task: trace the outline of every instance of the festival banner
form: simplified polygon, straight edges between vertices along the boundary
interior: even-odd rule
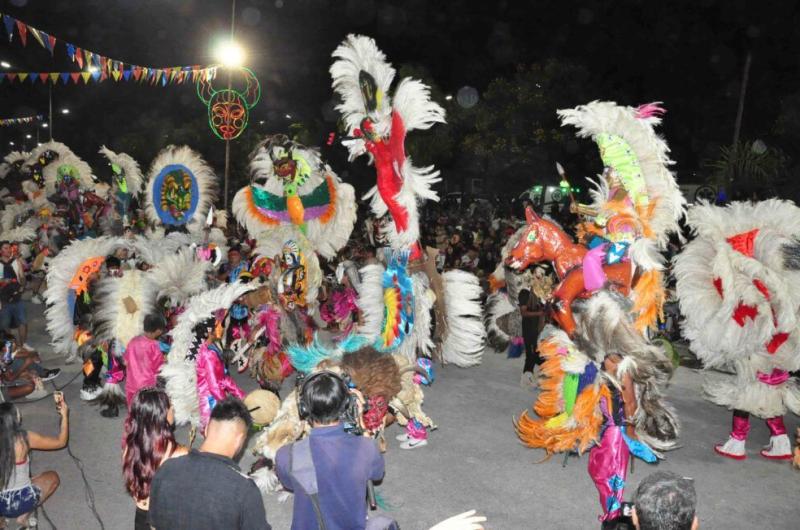
[[[82,84],[98,83],[110,80],[117,82],[132,82],[142,84],[146,83],[155,86],[160,86],[190,84],[200,75],[205,79],[212,80],[216,78],[217,67],[206,68],[198,70],[191,67],[184,67],[180,69],[171,68],[169,72],[164,69],[137,70],[133,68],[122,70],[112,70],[108,72],[98,70],[77,72],[20,72],[6,73],[0,72],[0,86],[4,83],[13,84],[22,84],[26,82],[33,84],[50,84],[55,85],[60,81],[64,84],[79,84],[78,80],[82,80]]]
[[[35,116],[30,116],[18,118],[12,118],[0,119],[0,126],[8,126],[20,124],[24,124],[31,123],[35,121],[44,121],[44,115],[37,115]]]
[[[10,43],[16,34],[24,47],[29,43],[27,36],[31,35],[36,42],[53,55],[58,43],[62,43],[64,51],[71,60],[76,63],[82,71],[85,65],[92,73],[91,79],[95,82],[104,81],[110,77],[116,80],[121,79],[125,81],[129,81],[132,71],[135,82],[141,78],[135,72],[152,72],[152,74],[143,77],[153,85],[183,84],[188,75],[179,76],[178,72],[197,72],[212,80],[216,73],[217,67],[202,67],[198,65],[184,66],[174,66],[162,68],[144,67],[110,58],[96,52],[87,50],[58,38],[38,28],[34,27],[1,12],[0,16]],[[23,75],[27,78],[38,78],[41,73],[21,73],[17,72],[17,79],[21,79]],[[48,76],[62,76],[62,73],[47,73]],[[94,68],[99,72],[95,77]],[[116,77],[113,72],[120,72]],[[56,80],[51,80],[54,85]],[[42,79],[43,83],[48,81]]]

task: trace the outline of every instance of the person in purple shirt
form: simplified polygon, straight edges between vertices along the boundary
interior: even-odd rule
[[[378,481],[384,477],[384,460],[373,440],[345,432],[339,418],[346,408],[350,391],[343,379],[333,372],[319,372],[308,377],[301,388],[298,398],[301,417],[306,416],[312,427],[308,441],[317,483],[317,498],[325,530],[362,530],[367,528],[367,506],[366,497],[368,481]],[[292,467],[293,455],[292,444],[280,449],[276,456],[276,473],[284,488],[294,493],[292,530],[319,530],[318,520],[312,500],[298,482],[296,468]]]

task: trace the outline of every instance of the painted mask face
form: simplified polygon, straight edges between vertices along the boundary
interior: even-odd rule
[[[224,90],[215,93],[209,105],[209,118],[211,126],[215,133],[221,138],[225,140],[229,140],[234,139],[239,136],[246,126],[248,113],[246,103],[238,93],[232,90]]]

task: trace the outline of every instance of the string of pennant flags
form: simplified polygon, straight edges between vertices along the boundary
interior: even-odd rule
[[[153,85],[182,84],[187,82],[196,83],[198,79],[211,80],[216,78],[217,67],[195,69],[188,67],[161,69],[150,69],[138,66],[130,69],[110,71],[104,74],[100,70],[73,72],[0,72],[0,84],[5,82],[22,84],[27,82],[33,84],[38,83],[65,84],[87,84],[91,82],[102,82],[110,79],[115,81],[147,83]]]
[[[86,66],[90,70],[78,72],[10,72],[0,73],[0,82],[21,83],[30,82],[74,84],[106,81],[107,80],[146,83],[153,85],[182,84],[188,82],[195,83],[199,78],[207,81],[216,78],[218,66],[205,67],[198,65],[165,67],[161,68],[136,65],[107,57],[67,42],[6,14],[0,12],[0,17],[11,44],[16,34],[23,46],[27,46],[28,36],[32,36],[35,41],[53,55],[58,47],[63,47],[68,57],[82,69]]]
[[[15,118],[0,119],[0,126],[8,126],[20,124],[25,124],[30,123],[34,121],[44,121],[44,115],[36,115],[34,116],[29,116],[25,117]]]

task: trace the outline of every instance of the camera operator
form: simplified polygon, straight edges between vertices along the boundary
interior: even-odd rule
[[[276,473],[284,487],[295,494],[292,529],[359,530],[369,528],[397,528],[394,522],[382,516],[367,518],[366,494],[369,481],[382,480],[384,473],[384,460],[372,439],[347,433],[340,419],[352,408],[356,397],[342,377],[330,371],[322,371],[309,375],[303,382],[298,394],[298,406],[301,418],[307,419],[312,427],[309,437],[279,450],[276,456]]]

